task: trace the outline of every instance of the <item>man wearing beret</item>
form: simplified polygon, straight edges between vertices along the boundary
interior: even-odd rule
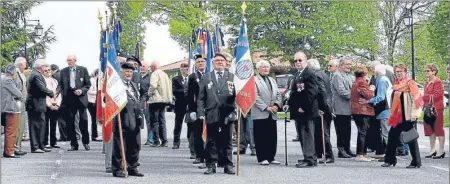
[[[137,170],[138,165],[140,144],[140,127],[143,122],[143,116],[142,106],[140,102],[137,85],[131,81],[135,68],[131,63],[125,63],[121,66],[122,70],[122,76],[124,84],[126,87],[126,91],[128,102],[125,107],[121,110],[120,114],[122,129],[121,133],[119,130],[118,123],[118,116],[116,116],[113,121],[113,141],[112,162],[111,164],[114,177],[125,177],[121,166],[122,158],[120,143],[120,133],[123,137],[124,149],[127,165],[128,174],[131,176],[143,177],[144,175]]]
[[[187,62],[183,62],[185,63],[181,63],[180,74],[172,79],[172,89],[173,95],[175,98],[175,125],[173,133],[174,133],[174,140],[172,149],[179,149],[180,143],[180,135],[181,133],[183,120],[186,113],[187,106],[187,102],[186,98],[188,85],[188,76],[189,66]],[[194,148],[190,146],[191,155],[191,159],[195,159],[195,155]],[[189,143],[193,143],[193,141],[189,141]],[[190,137],[189,134],[189,130],[188,133],[188,137]],[[189,129],[189,124],[188,126],[188,131]]]
[[[235,174],[232,161],[232,151],[231,146],[232,142],[231,125],[227,119],[235,109],[235,98],[236,94],[233,81],[234,79],[234,75],[226,70],[225,70],[227,58],[222,54],[216,52],[213,62],[214,70],[204,75],[200,83],[199,94],[197,104],[197,115],[201,120],[205,119],[207,124],[206,164],[207,169],[203,174],[212,174],[216,172],[216,163],[221,162],[224,166],[224,172],[228,174]],[[218,151],[222,151],[222,155],[219,157]]]

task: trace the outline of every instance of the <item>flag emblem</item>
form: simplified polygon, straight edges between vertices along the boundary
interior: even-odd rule
[[[236,74],[238,78],[242,80],[247,79],[251,77],[253,73],[253,67],[250,60],[247,59],[236,63]]]

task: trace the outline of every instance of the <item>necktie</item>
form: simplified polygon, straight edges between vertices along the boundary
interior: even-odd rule
[[[70,71],[71,71],[70,74],[70,86],[71,88],[75,88],[75,69],[72,68]]]
[[[220,72],[217,72],[218,76],[218,86],[220,86],[222,82],[222,72],[218,71]]]

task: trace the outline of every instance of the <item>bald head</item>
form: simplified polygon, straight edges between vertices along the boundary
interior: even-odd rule
[[[160,65],[160,62],[155,60],[155,61],[152,62],[150,67],[151,67],[152,72],[153,72],[158,69],[159,69]]]
[[[66,62],[67,61],[69,67],[71,68],[75,66],[76,65],[76,61],[77,61],[76,55],[68,55],[67,58]]]
[[[150,62],[148,60],[144,60],[142,61],[141,62],[142,66],[141,67],[141,73],[142,75],[146,75],[148,73],[150,65]]]

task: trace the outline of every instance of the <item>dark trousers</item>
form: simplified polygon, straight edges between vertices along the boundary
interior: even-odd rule
[[[378,155],[380,155],[385,154],[386,144],[387,144],[386,140],[383,139],[381,135],[381,124],[380,119],[376,119],[375,116],[371,116],[370,119],[370,125],[367,131],[366,141],[367,143],[367,147],[372,149],[375,150],[375,154]]]
[[[327,113],[323,115],[323,131],[325,132],[322,132],[322,125],[321,118],[319,117],[314,119],[315,127],[314,132],[314,136],[315,148],[317,157],[318,157],[322,158],[323,152],[323,144],[324,142],[325,144],[325,158],[334,158],[330,138],[330,129],[332,117],[331,114]],[[325,141],[323,142],[322,135],[323,133]]]
[[[205,144],[202,138],[203,128],[203,120],[202,120],[198,119],[200,120],[195,121],[192,126],[194,130],[194,144],[195,154],[197,159],[206,159],[205,146]]]
[[[315,149],[314,140],[314,128],[315,128],[313,120],[309,120],[306,116],[302,118],[296,118],[297,126],[298,131],[300,135],[300,141],[304,158],[303,161],[305,162],[312,163],[316,162],[317,158]]]
[[[193,156],[197,155],[195,153],[195,127],[194,123],[188,123],[187,126],[187,135],[189,146],[190,154]]]
[[[173,144],[179,146],[180,144],[180,135],[182,130],[183,122],[186,112],[186,105],[184,105],[184,108],[180,107],[179,108],[175,108],[175,124],[173,133],[174,135],[174,140]]]
[[[416,122],[401,122],[403,123],[399,124],[395,127],[391,127],[391,128],[388,135],[388,140],[386,152],[385,157],[385,163],[390,163],[392,164],[397,162],[396,155],[397,147],[401,144],[399,139],[400,137],[401,132],[411,130]],[[414,140],[408,144],[412,158],[411,165],[421,166],[421,163],[420,152],[417,140]]]
[[[45,130],[44,141],[44,145],[49,145],[49,133],[50,135],[50,146],[52,146],[56,145],[57,138],[56,137],[56,131],[57,121],[59,116],[58,111],[54,111],[49,108],[47,108],[47,112],[45,114],[45,119],[46,125]]]
[[[342,149],[347,152],[351,151],[350,150],[351,132],[351,116],[349,115],[336,115],[335,122],[335,126],[337,137],[337,145],[338,149]]]
[[[277,121],[272,119],[271,114],[268,119],[263,119],[253,120],[254,130],[254,138],[257,160],[258,162],[262,162],[262,161],[266,160],[269,162],[274,161],[277,149],[277,124],[276,126]]]
[[[139,164],[138,162],[139,160],[140,138],[140,127],[135,127],[137,128],[133,131],[124,132],[122,133],[125,152],[126,161],[128,170],[129,171],[136,169]],[[120,137],[119,133],[118,126],[116,126],[113,133],[113,146],[111,164],[111,168],[113,172],[117,172],[123,169],[122,166],[122,155],[121,150]],[[123,126],[122,129],[124,128]]]
[[[58,108],[58,121],[57,119],[58,126],[60,137],[61,140],[64,141],[68,141],[67,128],[67,124],[64,119],[63,116],[64,111],[60,108],[59,110]]]
[[[210,168],[216,168],[216,163],[220,163],[224,166],[233,166],[232,159],[232,136],[231,125],[230,123],[224,124],[224,122],[217,123],[211,123],[207,124],[207,133],[206,156],[206,166]],[[221,154],[218,153],[221,152]]]
[[[82,143],[85,144],[89,144],[89,139],[88,124],[86,108],[78,106],[74,106],[72,107],[66,107],[65,110],[65,114],[63,115],[64,119],[67,124],[67,131],[68,137],[71,142],[71,146],[78,148],[78,144],[75,127],[75,116],[78,111],[79,117],[79,126],[82,136]]]
[[[46,125],[45,120],[45,114],[44,112],[40,112],[28,111],[29,130],[30,140],[30,145],[31,151],[33,151],[37,149],[44,149],[45,145],[44,146],[45,129]]]
[[[167,134],[166,127],[165,114],[165,110],[166,104],[162,103],[154,103],[149,105],[151,116],[150,115],[151,120],[151,129],[153,130],[153,134],[154,144],[158,145],[161,143],[167,143]]]
[[[247,117],[242,116],[244,115],[239,116],[241,117],[240,126],[240,151],[244,151],[246,150],[249,145],[250,147],[250,149],[253,150],[255,149],[254,136],[254,127],[251,127],[253,123],[250,114],[248,114]]]
[[[96,139],[98,136],[97,126],[96,119],[96,104],[94,103],[88,103],[88,110],[90,114],[91,118],[91,136],[92,140]]]
[[[371,116],[365,115],[359,115],[354,114],[353,117],[358,130],[357,141],[356,155],[366,155],[367,153],[367,148],[366,139],[367,131],[370,125],[370,120]]]

